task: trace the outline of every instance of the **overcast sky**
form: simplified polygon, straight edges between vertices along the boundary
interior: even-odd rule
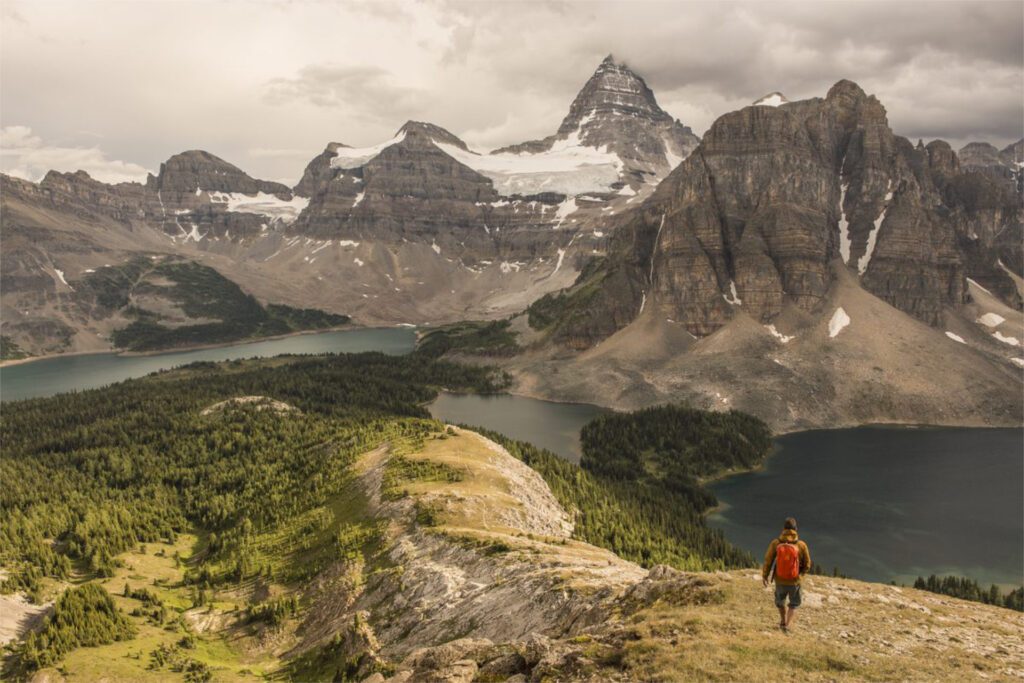
[[[947,138],[957,147],[971,140],[988,140],[1001,147],[1024,134],[1024,2],[649,2],[433,2],[109,0],[0,0],[0,169],[35,180],[49,169],[83,169],[106,181],[141,179],[170,155],[189,149],[207,149],[258,177],[295,183],[307,162],[331,140],[359,146],[386,140],[409,118],[440,124],[481,150],[553,134],[574,96],[605,55],[612,52],[647,80],[663,108],[701,135],[718,116],[778,89],[791,99],[822,96],[837,79],[850,78],[881,99],[895,132],[914,139]]]

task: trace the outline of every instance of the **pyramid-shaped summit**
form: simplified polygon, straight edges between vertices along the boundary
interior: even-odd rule
[[[555,134],[543,139],[514,145],[494,152],[535,153],[551,149],[555,144],[568,142],[596,148],[603,148],[619,157],[623,161],[625,175],[634,183],[654,182],[662,177],[690,154],[701,141],[692,131],[660,107],[653,92],[642,78],[622,62],[617,62],[610,53],[601,62],[571,103],[568,112]]]
[[[559,129],[559,134],[568,133],[577,128],[582,121],[589,117],[622,116],[641,117],[653,122],[672,122],[672,117],[659,106],[653,93],[644,80],[624,63],[617,63],[610,53],[601,63],[570,105],[570,109]]]

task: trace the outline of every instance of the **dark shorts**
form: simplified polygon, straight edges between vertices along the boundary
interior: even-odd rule
[[[800,606],[801,602],[801,596],[800,585],[782,585],[776,584],[775,591],[775,603],[777,607],[785,607],[787,595],[789,598],[789,607],[796,608]]]

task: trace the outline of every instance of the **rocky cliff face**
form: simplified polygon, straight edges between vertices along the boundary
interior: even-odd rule
[[[589,346],[652,306],[660,317],[682,324],[691,335],[705,336],[720,328],[740,311],[767,325],[790,303],[805,314],[818,310],[831,284],[830,263],[837,259],[858,276],[862,287],[887,303],[933,326],[941,322],[944,309],[967,302],[965,275],[1002,281],[998,288],[1015,306],[1012,278],[998,265],[1000,236],[1020,229],[1020,206],[997,183],[981,173],[964,177],[947,145],[916,148],[890,131],[882,104],[849,81],[839,81],[823,99],[750,106],[717,119],[697,149],[658,188],[623,230],[617,231],[609,258],[560,301],[540,302],[550,318],[559,318],[555,308],[570,312],[555,336],[576,347]],[[1004,264],[1012,269],[1016,257],[1008,252]]]

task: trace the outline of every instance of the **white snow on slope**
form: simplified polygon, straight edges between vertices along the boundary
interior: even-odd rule
[[[73,287],[71,287],[65,278],[64,272],[62,270],[54,268],[54,270],[57,276],[63,284],[73,291]]]
[[[674,170],[681,163],[685,160],[685,157],[677,156],[672,150],[669,143],[666,139],[664,142],[665,148],[665,156],[670,171]]]
[[[511,262],[503,261],[499,266],[500,272],[504,274],[510,274],[513,270],[518,273],[520,270],[523,264],[519,262]]]
[[[352,208],[354,208],[360,204],[363,199],[365,195],[365,191],[359,193],[356,195],[353,203]]]
[[[552,270],[552,275],[558,272],[563,262],[565,254],[565,249],[558,249],[557,252],[558,255],[556,265],[553,271]]]
[[[848,315],[842,307],[836,308],[836,310],[829,323],[829,337],[832,338],[836,337],[843,329],[849,325],[851,321]]]
[[[1005,322],[1005,318],[995,313],[990,312],[984,314],[975,321],[988,327],[996,327]]]
[[[995,339],[1003,343],[1013,346],[1020,346],[1020,341],[1015,337],[1011,337],[1002,335],[999,331],[995,331],[992,335]]]
[[[434,142],[442,151],[491,180],[498,192],[504,195],[555,192],[571,195],[594,191],[607,191],[610,185],[618,180],[623,167],[623,161],[605,147],[599,148],[583,145],[580,138],[581,128],[594,115],[592,111],[565,140],[557,140],[549,150],[537,153],[478,154],[449,144]]]
[[[651,260],[648,279],[649,283],[653,284],[653,274],[655,262],[655,254],[657,251],[659,245],[661,232],[662,232],[667,214],[663,212],[656,235],[652,250]]]
[[[441,254],[441,249],[439,245],[432,241],[431,248],[436,254]]]
[[[888,203],[893,197],[891,177],[887,182],[887,193],[884,198],[886,203],[877,219],[874,222],[873,228],[869,234],[865,252],[859,260],[858,265],[858,272],[862,275],[866,272],[875,248],[879,231],[882,225],[889,207]]]
[[[765,326],[768,331],[783,344],[787,343],[792,340],[795,339],[795,335],[786,335],[782,333],[778,330],[774,324],[770,324]]]
[[[339,240],[338,246],[343,247],[358,247],[361,242],[349,240]]]
[[[841,184],[840,213],[839,225],[840,235],[840,253],[844,264],[848,264],[850,259],[851,241],[849,233],[849,224],[844,210],[845,196],[849,186],[848,182]]]
[[[354,258],[353,261],[356,265],[361,267],[365,264],[364,263],[361,259],[357,258]]]
[[[569,197],[557,206],[558,207],[552,222],[554,222],[556,228],[561,227],[568,216],[578,209],[575,197]]]
[[[193,223],[191,225],[191,231],[185,235],[185,239],[186,243],[189,239],[191,239],[196,242],[198,242],[206,236],[206,234],[200,234],[198,228],[197,224]]]
[[[962,344],[966,344],[966,342],[963,338],[956,334],[950,331],[946,331],[945,334],[947,337],[957,342]]]
[[[776,107],[789,102],[787,98],[780,93],[774,92],[761,98],[753,103],[753,106],[767,106]]]
[[[878,218],[874,221],[874,225],[869,234],[864,254],[860,258],[858,262],[858,272],[862,275],[866,272],[875,248],[879,231],[885,217],[888,207],[884,207]]]
[[[274,195],[260,192],[255,195],[248,195],[240,193],[208,192],[211,202],[222,204],[227,204],[227,210],[233,212],[263,215],[287,223],[293,222],[309,203],[309,199],[295,195],[290,201],[281,200]]]
[[[340,147],[336,149],[334,158],[330,161],[331,168],[352,169],[363,166],[387,148],[404,140],[406,134],[403,130],[393,138],[377,145],[362,148]]]
[[[974,280],[970,278],[966,278],[967,282],[975,286],[984,292],[991,295],[991,292],[987,289]]]
[[[736,287],[735,282],[731,280],[730,283],[730,292],[731,296],[723,294],[723,298],[727,301],[726,302],[732,305],[741,305],[742,303],[741,299],[739,299]]]
[[[1012,362],[1020,367],[1024,368],[1024,358],[1010,358],[1011,362]]]

